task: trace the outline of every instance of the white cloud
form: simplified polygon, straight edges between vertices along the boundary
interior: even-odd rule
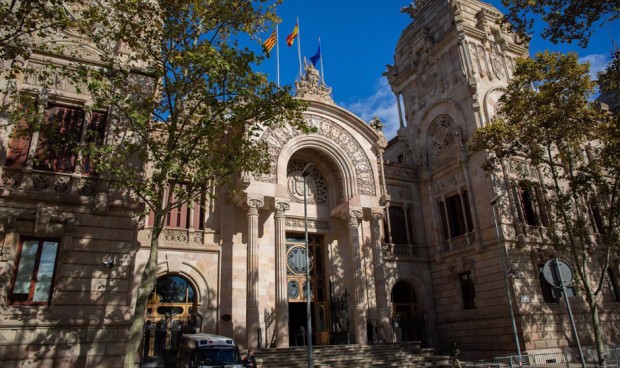
[[[396,98],[391,89],[385,77],[377,78],[374,88],[374,93],[370,95],[351,102],[341,102],[339,105],[349,110],[358,116],[363,120],[368,122],[375,116],[379,117],[384,124],[384,134],[388,140],[394,137],[399,127],[398,110],[396,102]]]
[[[596,80],[597,78],[597,73],[605,69],[610,61],[606,55],[600,54],[591,54],[585,56],[578,59],[579,62],[582,63],[588,62],[590,65],[590,75],[591,79]]]

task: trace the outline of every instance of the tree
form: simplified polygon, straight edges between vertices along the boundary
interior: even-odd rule
[[[473,137],[473,148],[489,150],[491,154],[483,168],[493,172],[505,161],[520,157],[539,169],[543,177],[539,183],[530,183],[542,186],[547,211],[550,218],[549,239],[557,251],[569,254],[576,269],[577,279],[589,309],[599,363],[605,363],[603,339],[599,317],[599,297],[604,285],[611,253],[619,248],[620,242],[618,231],[620,214],[620,129],[609,112],[600,109],[588,100],[595,89],[595,83],[589,80],[588,66],[578,63],[576,54],[538,53],[533,59],[525,59],[518,61],[514,75],[500,100],[503,104],[501,111],[492,123],[478,130]]]
[[[146,71],[151,80],[157,81],[153,93],[144,93],[145,81],[120,68],[114,68],[116,60],[109,60],[109,68],[97,70],[82,68],[83,74],[99,104],[112,107],[120,122],[112,135],[117,140],[111,144],[91,147],[90,153],[97,163],[97,171],[108,174],[141,198],[154,215],[149,259],[143,273],[139,289],[125,362],[125,367],[131,367],[142,336],[146,303],[156,281],[158,243],[166,214],[172,209],[195,200],[215,186],[230,184],[234,174],[250,171],[263,172],[268,168],[267,146],[256,139],[264,128],[288,122],[302,131],[308,131],[301,118],[302,104],[291,97],[288,88],[280,89],[267,81],[265,76],[254,72],[251,68],[262,60],[262,56],[239,44],[256,39],[258,32],[265,31],[265,25],[276,20],[274,7],[265,5],[267,1],[230,0],[221,2],[161,0],[154,4],[146,0],[133,9],[133,5],[117,4],[120,9],[114,16],[127,18],[127,10],[136,22],[121,32],[112,29],[112,37],[102,36],[101,41],[111,38],[127,43],[132,55],[119,55],[125,65],[146,65]],[[130,167],[131,159],[136,157],[148,163],[148,175],[141,175],[141,167]],[[111,24],[123,23],[121,18],[111,20]],[[133,38],[136,31],[140,37]]]
[[[0,54],[3,60],[28,59],[32,50],[32,36],[44,37],[53,32],[64,30],[73,26],[74,20],[67,11],[68,8],[79,8],[80,0],[75,0],[21,1],[14,0],[0,2],[0,43],[2,47]],[[45,45],[40,45],[36,47],[45,47]]]
[[[252,69],[265,58],[264,48],[260,53],[251,49],[259,47],[259,35],[278,21],[274,11],[281,1],[257,0],[230,0],[220,1],[190,0],[149,0],[94,2],[84,0],[78,4],[79,13],[69,12],[71,25],[88,43],[101,52],[100,60],[92,64],[76,60],[62,66],[50,65],[69,76],[76,89],[92,96],[94,106],[106,107],[108,111],[107,140],[91,139],[92,144],[78,148],[94,171],[117,187],[129,189],[132,195],[143,203],[153,218],[149,258],[144,268],[138,292],[124,363],[124,367],[133,367],[143,330],[146,304],[156,282],[159,239],[166,215],[170,210],[198,200],[218,187],[230,187],[236,177],[245,172],[265,172],[269,166],[266,143],[258,139],[264,129],[288,123],[302,132],[311,131],[302,118],[304,104],[291,96],[289,87],[280,88]],[[28,111],[24,104],[37,104],[26,95],[9,89],[7,94],[20,103],[20,111]],[[48,45],[46,50],[68,57],[74,56],[73,51]],[[53,23],[45,30],[51,32],[60,28]]]
[[[620,17],[620,0],[574,0],[566,1],[544,0],[537,1],[525,0],[502,0],[503,5],[508,7],[508,12],[505,17],[519,34],[526,35],[530,32],[537,16],[540,16],[547,25],[541,35],[554,43],[578,41],[582,47],[586,46],[592,33],[593,25],[603,25]]]
[[[598,99],[609,104],[610,107],[618,120],[618,124],[620,124],[620,49],[616,46],[614,51],[612,53],[612,59],[605,70],[598,73],[598,83],[601,94]]]

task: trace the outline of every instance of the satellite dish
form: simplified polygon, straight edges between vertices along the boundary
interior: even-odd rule
[[[546,281],[550,284],[555,287],[565,287],[569,286],[572,282],[573,278],[573,271],[571,267],[565,262],[559,259],[552,259],[545,263],[543,270],[543,275]]]

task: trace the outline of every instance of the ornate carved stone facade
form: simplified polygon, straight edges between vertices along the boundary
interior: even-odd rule
[[[510,279],[523,351],[556,351],[569,348],[573,341],[558,332],[567,321],[561,309],[543,301],[538,280],[538,264],[557,253],[548,247],[549,235],[544,227],[523,223],[523,195],[511,182],[516,173],[527,173],[531,183],[542,179],[536,169],[518,160],[505,161],[502,169],[490,176],[480,170],[485,153],[468,151],[472,134],[502,109],[497,100],[511,77],[515,59],[527,54],[527,47],[496,22],[501,13],[489,5],[475,0],[416,0],[401,10],[415,20],[404,30],[396,48],[394,63],[385,73],[403,114],[398,135],[387,144],[381,120],[364,121],[336,105],[314,66],[306,64],[304,76],[296,84],[297,96],[309,102],[304,118],[316,131],[305,135],[287,125],[264,131],[259,139],[268,144],[271,163],[268,174],[241,173],[238,185],[217,189],[213,196],[172,213],[160,239],[158,275],[162,281],[179,278],[187,285],[183,307],[199,330],[233,337],[244,348],[283,348],[293,345],[306,311],[301,306],[308,294],[303,285],[310,285],[315,317],[315,344],[329,344],[332,322],[343,314],[329,313],[332,300],[349,307],[347,341],[359,344],[367,343],[367,322],[374,324],[382,341],[395,341],[399,335],[392,322],[400,320],[400,336],[446,352],[455,340],[469,360],[514,354],[514,347],[504,286],[505,268],[523,271],[524,279]],[[140,209],[136,198],[95,176],[4,167],[0,175],[3,190],[0,203],[0,365],[41,358],[48,365],[107,367],[121,361],[140,277],[152,232],[147,218],[134,217]],[[24,241],[49,242],[58,248],[49,305],[23,305],[12,300],[17,264]],[[614,315],[618,309],[607,292],[603,299],[603,321],[611,336],[618,328]],[[159,311],[155,308],[146,313],[154,325],[186,323],[170,309]],[[312,245],[310,266],[305,264],[305,229]],[[86,61],[96,57],[96,51],[76,44]],[[75,89],[59,78],[54,88],[74,94]],[[301,275],[307,265],[312,271],[310,284]],[[34,76],[23,83],[26,88],[36,88]],[[500,255],[505,248],[508,261],[504,263]]]
[[[512,328],[487,329],[486,326],[510,326],[511,322],[506,285],[510,287],[521,351],[542,352],[576,351],[574,336],[564,327],[568,322],[566,314],[555,308],[555,301],[541,294],[545,286],[539,277],[540,264],[560,253],[552,246],[544,205],[544,179],[539,169],[519,159],[504,160],[491,175],[480,168],[487,152],[471,152],[468,145],[474,132],[491,121],[501,108],[499,99],[512,76],[516,59],[528,55],[527,45],[500,23],[501,13],[491,5],[475,0],[418,1],[400,10],[415,19],[403,32],[396,48],[394,64],[388,65],[385,73],[405,118],[396,138],[390,141],[383,157],[390,162],[385,166],[388,206],[386,226],[388,246],[383,250],[387,264],[394,265],[403,279],[417,267],[389,261],[408,249],[398,243],[407,236],[422,246],[419,253],[427,256],[432,286],[438,313],[434,322],[440,347],[445,351],[453,340],[472,358],[516,354],[516,345]],[[611,316],[618,308],[611,292],[601,297],[608,334],[612,337],[619,326]],[[572,298],[579,307],[581,338],[592,342],[584,300]],[[413,225],[408,234],[399,233],[399,223]],[[506,278],[505,270],[518,270],[521,278]],[[530,252],[545,249],[545,255],[532,259]],[[403,196],[404,187],[413,188],[411,197]],[[541,317],[555,322],[543,325],[537,324]],[[407,179],[404,167],[414,172]],[[411,276],[410,283],[417,284],[417,280]]]
[[[373,169],[368,157],[364,152],[359,142],[354,138],[352,134],[335,122],[322,116],[311,114],[306,114],[305,119],[307,123],[317,129],[316,134],[336,145],[352,162],[354,171],[356,175],[359,194],[370,195],[376,195],[376,185],[374,181],[374,177],[377,173]],[[300,134],[297,130],[292,129],[289,125],[281,128],[271,129],[265,132],[261,139],[269,144],[269,153],[272,159],[272,163],[268,174],[264,175],[254,175],[255,180],[272,183],[276,182],[277,165],[279,156],[286,143]]]

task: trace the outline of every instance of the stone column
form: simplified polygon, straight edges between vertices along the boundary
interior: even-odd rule
[[[343,214],[343,218],[348,220],[348,225],[350,242],[351,256],[351,260],[353,268],[353,278],[354,286],[352,295],[354,300],[353,315],[354,343],[361,344],[366,343],[366,315],[364,299],[365,293],[365,288],[363,272],[359,233],[359,223],[363,216],[361,209],[350,209],[347,213]]]
[[[275,241],[276,275],[276,321],[275,325],[276,333],[276,348],[285,348],[289,347],[288,314],[288,295],[287,272],[286,240],[285,227],[285,212],[290,209],[290,205],[285,202],[276,202],[275,225],[276,236]]]
[[[247,348],[258,348],[259,313],[258,292],[259,283],[258,240],[258,209],[264,205],[263,201],[258,199],[247,199],[248,211],[247,255],[247,284],[246,319]]]
[[[401,97],[401,92],[399,92],[395,94],[397,102],[398,113],[400,129],[404,129],[404,124],[402,116],[401,100],[400,95]]]
[[[373,212],[371,216],[371,235],[373,258],[373,267],[375,279],[375,290],[377,310],[377,318],[376,325],[378,333],[377,337],[385,342],[391,341],[392,332],[390,321],[390,311],[388,303],[388,293],[386,289],[385,274],[383,264],[383,256],[381,234],[380,227],[384,217],[383,212]]]

